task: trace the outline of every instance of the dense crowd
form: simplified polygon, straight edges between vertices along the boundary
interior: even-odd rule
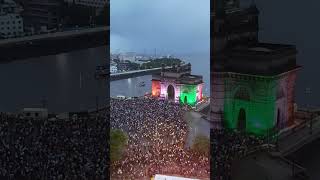
[[[220,180],[231,180],[231,167],[233,160],[234,160],[243,156],[249,151],[253,148],[260,146],[265,143],[264,138],[246,134],[236,131],[226,130],[220,129],[222,130],[211,130],[211,154],[212,158],[211,165],[211,179]]]
[[[150,177],[156,174],[178,175],[186,177],[209,177],[210,170],[209,161],[209,157],[196,152],[187,148],[185,143],[187,138],[188,128],[187,124],[184,119],[184,114],[190,108],[165,101],[161,101],[150,98],[143,97],[136,99],[128,100],[111,99],[111,128],[116,129],[120,129],[128,135],[129,139],[127,148],[121,160],[114,162],[111,166],[111,175],[112,179],[142,179],[145,177]]]
[[[108,167],[107,166],[107,127],[105,119],[105,112],[99,115],[95,114],[87,118],[81,118],[66,120],[38,120],[22,118],[14,115],[1,115],[0,122],[0,179],[33,179],[31,180],[43,179],[106,179]]]

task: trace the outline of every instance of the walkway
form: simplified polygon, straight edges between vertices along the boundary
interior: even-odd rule
[[[197,112],[186,112],[185,117],[186,122],[187,120],[189,130],[187,139],[186,146],[189,147],[191,146],[194,139],[197,135],[201,135],[206,136],[209,138],[210,138],[210,122],[204,119],[203,120],[202,114],[201,114]]]
[[[118,73],[110,74],[110,81],[113,81],[118,80],[131,78],[141,76],[147,75],[151,75],[156,73],[160,73],[162,68],[160,67],[158,68],[147,69],[141,70],[136,70],[124,72]],[[172,68],[171,66],[168,66],[164,68],[167,69]],[[103,76],[105,75],[101,74],[99,75]],[[106,71],[105,73],[107,73]]]
[[[78,36],[84,34],[88,34],[100,32],[107,32],[110,28],[107,26],[104,26],[100,27],[83,29],[79,29],[67,31],[57,32],[44,34],[29,36],[22,37],[16,38],[5,39],[0,41],[0,46],[11,44],[13,44],[25,42],[37,40],[47,39],[54,38],[61,38],[73,36]]]
[[[240,160],[235,162],[233,171],[232,175],[234,180],[262,179],[277,180],[289,180],[306,179],[307,177],[305,173],[305,169],[302,167],[296,164],[293,165],[291,162],[282,157],[275,154],[264,151],[258,151],[251,154]]]
[[[307,144],[320,137],[320,116],[319,116],[314,119],[313,118],[313,122],[312,135],[310,132],[310,124],[309,122],[305,123],[302,124],[289,130],[288,130],[280,135],[279,140],[279,151],[285,156],[289,155],[291,153],[296,151],[304,145]]]

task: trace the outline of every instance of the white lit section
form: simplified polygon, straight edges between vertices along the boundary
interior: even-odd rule
[[[156,174],[158,175],[155,175],[154,180],[200,180],[198,179],[184,178],[185,177],[172,176],[160,175]]]

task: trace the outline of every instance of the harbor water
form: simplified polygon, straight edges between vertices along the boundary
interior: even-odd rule
[[[107,57],[105,47],[98,47],[89,49],[81,50],[55,55],[14,61],[0,64],[0,76],[1,88],[0,93],[0,112],[16,112],[26,107],[47,107],[50,112],[60,112],[81,111],[96,108],[97,103],[100,106],[105,105],[105,98],[107,97],[106,90],[107,85],[105,80],[95,80],[94,75],[96,66],[106,62]]]

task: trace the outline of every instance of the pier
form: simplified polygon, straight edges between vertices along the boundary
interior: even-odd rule
[[[124,72],[118,73],[110,74],[110,81],[120,80],[125,79],[137,77],[141,76],[150,75],[158,73],[160,73],[162,68],[160,67],[158,68],[147,69],[141,70],[137,70]],[[109,75],[108,74],[108,72],[104,71],[101,71],[100,75],[101,77]],[[168,66],[164,68],[167,69],[172,68],[171,66]],[[185,66],[187,65],[183,65],[181,66]]]
[[[111,74],[110,77],[110,81],[113,81],[118,80],[131,78],[136,77],[148,75],[151,75],[155,73],[159,73],[161,72],[161,68],[152,68],[154,69],[139,70],[124,72]]]
[[[161,72],[161,68],[156,68],[143,70],[139,70],[124,72],[111,74],[109,71],[109,69],[104,66],[98,66],[96,70],[95,77],[97,79],[104,79],[108,78],[109,75],[110,77],[110,81],[114,81],[119,80],[131,78],[148,75],[152,75],[153,73],[157,73]]]

